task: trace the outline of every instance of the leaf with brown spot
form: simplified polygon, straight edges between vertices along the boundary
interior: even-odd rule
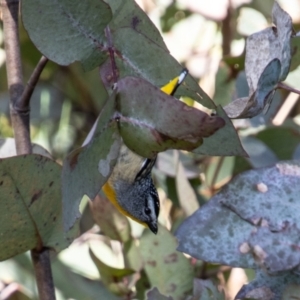
[[[230,119],[224,110],[221,106],[217,106],[216,111],[218,116],[222,117],[225,122],[225,126],[220,129],[214,134],[208,138],[204,138],[203,145],[192,151],[198,154],[213,156],[243,156],[247,157],[248,155],[243,148],[238,134]]]
[[[80,217],[79,206],[84,195],[87,195],[90,199],[94,199],[110,175],[118,157],[121,141],[118,131],[117,124],[112,118],[115,110],[115,93],[113,93],[104,106],[91,133],[82,147],[75,150],[66,157],[63,164],[62,181],[62,187],[64,215],[64,224],[66,229],[71,228],[75,222]]]
[[[0,173],[2,173],[1,179],[0,192],[1,197],[0,206],[1,215],[0,218],[0,242],[3,247],[0,248],[0,261],[32,249],[36,247],[48,247],[59,251],[68,246],[68,235],[63,231],[62,220],[61,193],[61,185],[60,181],[61,171],[61,166],[52,160],[46,157],[34,154],[26,155],[16,156],[0,160]],[[49,187],[49,181],[53,183]]]
[[[117,109],[120,114],[120,133],[126,145],[141,156],[146,157],[151,157],[158,152],[171,148],[190,150],[197,148],[201,145],[204,137],[209,137],[226,124],[221,117],[215,116],[210,116],[203,112],[187,105],[171,96],[165,94],[158,88],[141,78],[127,77],[118,81],[117,88]]]
[[[175,250],[177,246],[177,242],[173,235],[164,227],[160,226],[156,236],[145,230],[140,241],[140,251],[145,264],[145,271],[151,285],[157,287],[162,294],[167,296],[171,296],[174,300],[185,299],[187,295],[191,293],[192,289],[193,273],[193,269],[187,258]]]
[[[280,272],[300,272],[300,242],[299,238],[300,228],[299,224],[300,204],[300,161],[284,161],[277,163],[273,166],[244,172],[238,175],[208,202],[181,224],[176,234],[179,242],[178,250],[188,254],[198,259],[221,264],[245,268],[261,268],[271,275],[276,275]],[[221,246],[226,243],[226,247]]]

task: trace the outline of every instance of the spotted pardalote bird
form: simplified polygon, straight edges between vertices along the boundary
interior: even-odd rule
[[[159,197],[151,176],[151,172],[157,158],[155,157],[151,159],[142,157],[133,152],[123,144],[121,147],[119,157],[112,173],[110,177],[103,187],[103,191],[107,197],[121,213],[140,223],[145,226],[148,226],[152,232],[156,234],[158,229],[157,221],[160,207]],[[167,94],[173,95],[188,73],[189,72],[185,69],[175,78],[163,87],[160,89]]]

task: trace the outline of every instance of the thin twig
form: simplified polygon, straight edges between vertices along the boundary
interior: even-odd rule
[[[222,44],[223,56],[230,55],[231,50],[232,34],[232,8],[231,1],[228,1],[227,14],[226,16],[222,22],[222,38],[223,36]]]
[[[10,96],[10,111],[12,124],[15,138],[16,150],[18,155],[32,153],[32,149],[30,137],[30,130],[29,103],[32,92],[40,74],[43,63],[37,67],[37,74],[33,74],[31,78],[34,78],[27,90],[26,88],[24,93],[24,89],[22,71],[18,27],[19,0],[1,0],[1,7],[3,19],[3,25],[5,46],[6,58],[6,65],[8,85]],[[40,299],[47,300],[55,300],[54,288],[50,264],[49,250],[44,248],[40,250],[33,250],[31,251],[34,267],[36,274],[38,288]]]
[[[290,92],[292,92],[300,95],[300,90],[295,89],[281,82],[280,81],[277,85],[277,88],[284,89]]]
[[[25,88],[21,98],[19,100],[15,105],[15,109],[21,110],[25,108],[26,111],[29,110],[29,105],[30,99],[37,83],[44,68],[48,61],[48,59],[44,56],[42,56],[36,67],[31,75],[31,76]]]
[[[114,49],[111,34],[109,26],[108,25],[105,29],[105,34],[107,39],[108,45],[108,47],[110,58],[112,70],[113,79],[114,83],[116,83],[118,79],[118,71],[117,66],[115,60]]]
[[[214,185],[215,187],[216,181],[218,176],[222,165],[224,161],[224,157],[220,157],[217,163],[217,165],[214,173],[213,176],[212,181],[211,179],[210,190],[211,194],[214,194],[216,189],[215,189]]]

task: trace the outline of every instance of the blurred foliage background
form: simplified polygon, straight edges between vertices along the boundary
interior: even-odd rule
[[[69,248],[53,256],[53,270],[58,299],[144,299],[144,292],[156,285],[163,294],[169,293],[176,299],[183,299],[183,294],[191,294],[193,278],[211,279],[224,291],[226,299],[233,299],[243,284],[253,279],[254,271],[210,264],[182,256],[171,266],[160,260],[160,256],[170,252],[171,258],[176,246],[176,241],[172,234],[183,220],[203,204],[234,176],[245,170],[268,166],[280,160],[300,158],[300,108],[298,95],[281,90],[276,92],[271,108],[266,115],[261,115],[249,120],[238,120],[234,122],[249,158],[233,157],[206,157],[173,150],[160,154],[153,174],[161,200],[160,222],[168,231],[161,227],[158,236],[152,236],[148,230],[116,214],[111,207],[107,207],[106,213],[112,220],[103,234],[103,215],[97,213],[97,205],[101,205],[101,194],[91,205],[88,200],[82,202],[81,234]],[[142,7],[160,30],[171,53],[180,63],[188,68],[192,76],[198,80],[201,87],[217,104],[225,105],[236,98],[249,95],[244,70],[244,59],[245,37],[270,25],[273,0],[223,0],[205,1],[183,0],[138,0],[138,4]],[[81,145],[96,119],[107,96],[97,69],[84,73],[78,63],[64,68],[49,61],[31,100],[31,127],[32,141],[46,148],[59,163],[70,151]],[[0,263],[0,299],[38,299],[29,254],[24,254]],[[8,101],[2,29],[0,35],[0,138],[13,137],[8,111]],[[21,47],[25,82],[29,77],[41,56],[35,48],[20,23]],[[300,29],[300,2],[296,0],[282,0],[278,3],[291,15],[296,32]],[[295,88],[299,88],[300,69],[295,59],[286,83]],[[186,284],[180,291],[164,290],[172,280]],[[151,257],[156,265],[154,273],[145,264]],[[153,243],[160,244],[153,249]]]

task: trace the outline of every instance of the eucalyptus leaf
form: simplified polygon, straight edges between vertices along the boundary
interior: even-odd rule
[[[174,299],[170,296],[167,297],[167,296],[162,295],[156,287],[154,287],[154,288],[147,292],[146,296],[147,296],[146,300],[172,300]]]
[[[112,32],[112,36],[114,43],[114,48],[116,53],[115,57],[119,78],[123,78],[127,76],[132,76],[145,79],[157,87],[161,87],[165,85],[168,80],[170,80],[179,74],[183,68],[169,52],[165,46],[158,45],[155,41],[156,39],[156,34],[154,34],[154,38],[150,38],[142,32],[138,31],[130,27],[122,27],[114,32]],[[214,109],[215,105],[207,95],[200,87],[198,83],[189,74],[183,84],[178,88],[177,97],[184,96],[189,97],[200,103],[204,106],[209,108]],[[113,75],[111,63],[109,59],[100,67],[101,78],[108,90],[115,83]]]
[[[148,277],[151,286],[156,286],[161,293],[166,296],[171,296],[175,300],[183,299],[192,291],[193,270],[191,265],[187,259],[183,254],[178,252],[175,250],[177,242],[173,235],[165,228],[160,226],[157,235],[153,235],[148,231],[144,231],[143,235],[140,241],[140,250],[145,266],[145,271]]]
[[[184,172],[184,168],[183,165],[179,159],[179,155],[178,151],[174,153],[174,162],[177,168],[177,173],[175,178],[176,182],[176,187],[179,200],[180,204],[184,211],[187,216],[188,216],[195,212],[199,207],[199,205],[196,194],[189,181],[186,177]]]
[[[151,157],[158,152],[171,148],[191,150],[201,145],[203,137],[207,137],[211,135],[226,124],[221,117],[215,116],[210,116],[203,112],[187,105],[164,93],[158,88],[141,78],[129,77],[125,77],[118,82],[117,87],[117,102],[116,106],[119,114],[120,133],[126,145],[135,152],[144,157]]]
[[[27,0],[22,2],[22,18],[24,26],[36,47],[49,59],[61,65],[68,65],[76,61],[80,61],[87,70],[93,69],[104,61],[107,55],[107,51],[105,47],[105,40],[104,29],[110,21],[112,17],[111,9],[108,4],[101,0],[74,1],[70,0],[53,1],[41,0]]]
[[[108,237],[114,240],[117,240],[123,242],[129,241],[130,237],[131,237],[130,232],[130,227],[129,222],[125,216],[120,213],[110,201],[103,196],[97,195],[94,200],[90,204],[91,210],[95,221],[100,227],[101,231]]]
[[[117,124],[111,119],[114,113],[115,105],[115,93],[113,93],[102,110],[94,127],[83,146],[75,150],[68,155],[64,161],[63,167],[62,180],[63,205],[64,211],[64,225],[67,229],[72,227],[75,222],[80,216],[79,209],[79,205],[83,196],[87,195],[90,199],[94,199],[110,175],[118,157],[121,141],[118,132]]]
[[[122,280],[126,277],[133,274],[136,271],[129,269],[122,269],[116,268],[109,266],[103,262],[95,255],[91,249],[89,251],[91,258],[95,264],[101,276],[101,280],[107,288],[116,294],[123,295],[127,295],[130,291],[126,283]]]
[[[0,183],[1,195],[1,225],[0,242],[3,246],[0,252],[0,261],[28,250],[43,247],[48,247],[59,251],[68,246],[69,242],[69,238],[65,236],[62,224],[61,193],[61,186],[60,182],[61,166],[49,158],[35,154],[16,156],[0,160],[0,165],[1,179]]]
[[[224,110],[221,106],[217,106],[216,111],[218,116],[222,117],[225,122],[225,126],[219,130],[213,135],[207,138],[205,138],[203,144],[199,147],[193,151],[194,153],[212,156],[247,156],[246,152],[243,148],[239,138],[238,134],[231,121]]]
[[[188,298],[188,300],[225,300],[225,295],[218,290],[217,286],[215,286],[211,280],[207,280],[197,279],[195,277],[194,282],[193,296]]]
[[[290,16],[282,9],[275,0],[273,7],[272,14],[273,23],[277,26],[267,28],[248,37],[246,44],[246,48],[245,69],[247,80],[249,87],[249,97],[240,98],[235,100],[224,108],[230,118],[250,118],[255,116],[263,111],[267,111],[274,95],[278,82],[285,80],[288,74],[291,62],[291,39],[293,35],[292,20]]]
[[[272,275],[272,277],[262,270],[257,270],[255,280],[243,286],[241,290],[238,293],[235,298],[236,300],[240,299],[249,298],[263,300],[291,300],[296,299],[299,295],[299,291],[300,279],[298,274],[294,274],[290,272],[286,272],[279,274],[276,276]]]
[[[110,29],[113,34],[118,29],[126,27],[131,28],[138,33],[140,33],[149,39],[163,49],[168,50],[159,31],[143,9],[133,0],[129,0],[125,1],[121,0],[108,0],[106,1],[110,6],[113,14],[113,18],[109,24]]]
[[[300,252],[294,250],[300,248],[298,212],[300,208],[299,198],[300,190],[300,163],[296,161],[286,162],[278,162],[275,166],[261,169],[247,171],[235,177],[222,191],[217,194],[205,205],[181,225],[176,235],[179,240],[179,250],[187,253],[199,259],[238,267],[255,268],[262,267],[272,274],[282,271],[300,269]],[[226,244],[226,248],[219,246]]]
[[[208,203],[204,205],[182,223],[175,234],[178,240],[178,246],[177,250],[188,254],[198,259],[213,263],[217,263],[236,267],[251,268],[255,268],[256,264],[254,259],[247,249],[245,241],[248,239],[255,227],[249,223],[243,220],[236,214],[221,204],[220,198],[217,193]],[[243,251],[245,247],[247,251]]]

